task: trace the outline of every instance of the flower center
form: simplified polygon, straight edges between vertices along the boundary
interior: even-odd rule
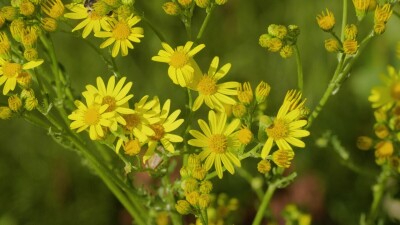
[[[3,66],[3,73],[7,78],[11,78],[15,77],[21,72],[22,68],[22,66],[21,65],[17,63],[13,63],[5,62]]]
[[[127,114],[129,115],[124,115],[123,118],[124,118],[126,122],[125,129],[129,131],[131,131],[140,124],[141,120],[139,115],[135,114]]]
[[[89,18],[92,20],[101,20],[102,18],[102,16],[95,11],[91,11],[89,14]]]
[[[84,118],[85,124],[90,125],[95,125],[99,123],[100,119],[100,114],[97,106],[92,106],[88,108],[84,115]]]
[[[170,65],[176,68],[181,68],[189,63],[189,58],[183,50],[178,50],[173,53],[170,59],[169,65]]]
[[[217,89],[216,80],[212,78],[209,76],[203,76],[199,82],[197,86],[198,91],[202,94],[205,95],[212,95],[216,93],[217,91]]]
[[[108,108],[107,108],[106,112],[111,112],[115,110],[116,108],[116,101],[114,97],[109,96],[105,96],[104,98],[103,96],[102,104],[108,104]]]
[[[277,119],[270,127],[266,128],[266,131],[269,137],[273,138],[275,140],[285,138],[287,137],[289,133],[289,129],[288,125],[284,120],[280,119]]]
[[[116,40],[124,40],[128,39],[128,38],[131,33],[131,31],[129,25],[124,21],[120,21],[120,22],[116,24],[112,32],[113,36]]]
[[[155,133],[155,135],[151,137],[151,139],[157,141],[161,139],[164,135],[165,131],[164,132],[164,127],[160,124],[154,124],[150,126]]]
[[[394,82],[396,83],[392,84],[391,89],[391,93],[390,93],[392,97],[396,100],[400,100],[400,82]]]
[[[209,146],[212,151],[216,153],[222,154],[226,152],[227,148],[227,139],[225,135],[219,134],[216,134],[212,135],[209,141]]]

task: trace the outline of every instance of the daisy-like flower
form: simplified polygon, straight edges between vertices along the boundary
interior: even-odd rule
[[[82,4],[70,4],[66,5],[67,8],[73,12],[63,14],[65,15],[63,16],[70,19],[81,20],[83,20],[74,28],[73,28],[72,32],[82,29],[83,29],[82,36],[84,38],[86,38],[91,32],[96,33],[101,31],[101,29],[106,30],[110,29],[110,26],[108,22],[109,17],[100,15],[94,11],[88,11],[86,7]]]
[[[144,37],[143,32],[144,34],[143,28],[139,27],[134,27],[141,19],[137,16],[132,15],[127,18],[119,18],[119,21],[114,18],[109,20],[110,26],[109,31],[102,31],[95,33],[95,36],[101,38],[109,38],[101,44],[99,48],[104,48],[109,46],[114,43],[112,50],[112,56],[116,57],[121,49],[122,56],[128,55],[128,48],[133,49],[134,47],[131,42],[140,43],[140,38]]]
[[[199,81],[197,85],[196,90],[198,91],[199,95],[194,102],[193,107],[193,111],[198,110],[203,103],[203,102],[212,109],[215,109],[219,111],[225,111],[223,104],[233,105],[237,102],[232,98],[227,95],[237,95],[238,82],[228,82],[217,84],[218,80],[224,77],[229,71],[231,67],[231,64],[226,64],[218,70],[219,59],[218,57],[214,57],[209,68],[208,73],[203,76]]]
[[[189,132],[195,139],[188,140],[188,144],[193,146],[202,148],[203,150],[199,155],[202,161],[205,161],[206,170],[210,170],[213,164],[219,178],[223,178],[223,167],[227,169],[232,175],[234,172],[234,165],[240,168],[241,164],[240,161],[235,152],[240,147],[240,143],[237,137],[237,130],[240,126],[240,119],[235,119],[227,125],[227,115],[224,113],[217,114],[211,110],[208,115],[209,124],[202,120],[198,120],[198,123],[202,132],[195,130],[190,130]]]
[[[23,64],[16,63],[11,61],[7,61],[0,57],[0,86],[4,84],[3,93],[3,95],[7,95],[9,92],[14,90],[16,86],[18,77],[23,71],[24,70],[35,68],[43,63],[43,60],[31,61],[27,63]]]
[[[96,80],[97,85],[97,89],[94,85],[87,85],[86,87],[87,91],[83,92],[83,96],[94,96],[97,100],[97,97],[102,105],[107,104],[108,106],[105,112],[115,112],[115,120],[120,124],[125,125],[126,122],[122,115],[133,114],[134,110],[130,109],[128,106],[128,102],[133,96],[133,94],[128,94],[132,86],[132,82],[125,83],[127,77],[123,77],[116,83],[115,76],[111,76],[106,86],[102,78],[98,76]],[[117,129],[113,126],[113,130]]]
[[[116,146],[116,152],[118,153],[120,148],[123,144],[123,142],[132,139],[132,136],[136,138],[142,144],[148,142],[149,137],[156,135],[154,131],[151,127],[151,124],[155,124],[160,122],[159,114],[152,108],[156,108],[156,106],[159,106],[159,102],[158,97],[148,101],[149,96],[145,95],[139,102],[134,104],[134,113],[125,115],[123,117],[127,123],[124,126],[124,133],[118,140]],[[130,136],[131,138],[124,136],[126,135]]]
[[[372,88],[371,93],[371,94],[368,99],[372,104],[373,109],[374,108],[378,108],[382,107],[385,108],[389,108],[395,103],[399,101],[400,101],[400,77],[399,73],[397,73],[394,67],[390,66],[388,66],[388,75],[381,74],[381,80],[383,81],[384,85],[379,86]]]
[[[92,140],[97,140],[105,136],[103,128],[112,128],[114,115],[114,112],[105,112],[109,106],[106,104],[102,104],[92,95],[88,95],[86,98],[86,105],[82,102],[78,100],[74,101],[77,109],[70,114],[68,118],[74,121],[70,125],[70,129],[77,129],[78,133],[89,128],[89,135]]]
[[[194,43],[190,41],[183,46],[179,46],[174,49],[166,43],[162,43],[162,47],[165,49],[159,51],[157,56],[152,57],[153,61],[161,62],[169,64],[168,73],[169,77],[174,83],[183,87],[188,87],[193,89],[201,77],[201,71],[196,62],[194,61],[193,56],[205,47],[205,45],[201,44],[191,49]]]
[[[296,94],[291,91],[289,91],[286,96],[284,101],[271,125],[265,130],[268,136],[268,138],[263,148],[261,153],[261,157],[265,159],[269,154],[274,142],[276,143],[279,149],[291,150],[292,149],[291,145],[298,147],[303,148],[305,147],[305,143],[299,139],[310,135],[309,131],[302,129],[307,123],[307,120],[299,119],[301,115],[301,108],[299,105],[301,95]],[[301,106],[303,103],[300,103]],[[297,96],[299,97],[292,97]]]
[[[61,0],[45,0],[41,5],[41,9],[49,16],[55,19],[59,18],[64,12],[64,6]]]
[[[154,153],[155,148],[158,146],[158,143],[161,143],[164,149],[172,153],[176,150],[175,149],[172,143],[183,142],[183,137],[170,133],[178,128],[184,121],[184,119],[177,119],[181,111],[177,110],[170,114],[170,107],[171,101],[168,99],[164,104],[161,110],[160,104],[155,105],[155,110],[157,113],[160,120],[159,122],[150,125],[151,129],[154,131],[154,135],[149,138],[148,149],[146,153],[143,158],[144,162],[148,160]]]

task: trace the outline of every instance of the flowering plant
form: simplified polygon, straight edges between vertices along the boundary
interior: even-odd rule
[[[378,39],[386,30],[389,22],[399,1],[343,0],[341,26],[337,25],[334,11],[327,9],[316,15],[316,26],[330,37],[323,42],[327,52],[335,54],[337,65],[322,96],[309,94],[308,79],[300,52],[301,25],[263,24],[264,30],[257,30],[252,42],[260,50],[278,53],[283,60],[294,58],[297,72],[296,85],[289,87],[271,82],[270,75],[263,76],[255,86],[250,73],[246,79],[235,77],[235,63],[227,63],[232,60],[221,51],[208,47],[207,38],[215,14],[222,13],[231,4],[241,4],[224,0],[174,0],[162,3],[136,2],[132,0],[77,0],[70,2],[58,0],[14,0],[7,4],[0,4],[0,86],[2,93],[0,100],[0,118],[4,120],[20,118],[42,128],[62,147],[76,151],[86,164],[104,183],[131,217],[133,224],[250,224],[274,224],[284,220],[286,224],[310,225],[315,212],[305,213],[296,205],[287,203],[281,210],[281,215],[271,213],[273,197],[277,198],[280,190],[290,188],[298,173],[292,162],[299,155],[308,155],[307,151],[297,149],[312,148],[310,136],[315,138],[317,147],[328,147],[338,154],[344,165],[358,172],[363,170],[350,158],[349,153],[332,131],[319,134],[311,128],[331,96],[338,92],[373,39]],[[357,146],[365,151],[373,147],[380,174],[373,189],[370,211],[364,210],[359,217],[359,224],[374,224],[400,218],[382,207],[386,195],[393,202],[398,190],[392,190],[389,181],[399,182],[398,120],[399,76],[391,66],[388,75],[383,78],[385,86],[373,88],[369,100],[376,111],[374,129],[378,141],[364,135],[358,139]],[[89,63],[81,62],[83,69],[77,74],[61,59],[63,44],[55,42],[60,34],[75,37],[74,42],[84,43],[97,58],[95,63],[102,64],[100,75],[90,73]],[[242,212],[239,218],[234,214],[243,211],[241,204],[248,204],[244,198],[241,203],[236,196],[227,197],[221,185],[234,176],[240,177],[254,192],[254,202],[248,219]],[[171,19],[173,24],[181,24],[185,37],[177,37],[153,22],[151,11],[159,12],[153,6],[164,11],[161,17]],[[269,105],[279,101],[275,110]],[[304,188],[321,188],[318,184]],[[313,107],[304,96],[312,99]],[[315,216],[317,222],[326,221]],[[173,88],[179,94],[168,91]],[[152,66],[140,66],[135,63]]]

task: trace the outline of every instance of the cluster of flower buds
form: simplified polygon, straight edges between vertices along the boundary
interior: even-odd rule
[[[259,43],[261,47],[265,48],[269,51],[274,52],[279,52],[281,57],[286,59],[292,56],[294,51],[293,46],[296,44],[298,35],[301,33],[297,25],[290,25],[288,26],[272,24],[267,27],[267,33],[261,35],[259,39]]]
[[[222,5],[226,4],[228,0],[178,0],[176,1],[171,1],[164,3],[162,7],[164,11],[167,15],[176,16],[177,16],[181,15],[185,13],[185,11],[190,9],[196,5],[197,7],[209,10],[210,8],[215,6],[216,5]]]
[[[187,165],[181,168],[180,172],[182,179],[181,187],[186,200],[178,200],[175,206],[177,211],[181,214],[184,215],[191,213],[197,215],[201,212],[199,211],[206,209],[210,205],[211,199],[210,193],[213,187],[212,183],[208,180],[206,180],[207,171],[205,167],[201,164],[201,160],[199,156],[194,154],[189,155]]]

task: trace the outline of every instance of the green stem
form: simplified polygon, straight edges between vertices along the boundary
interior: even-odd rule
[[[167,175],[162,178],[163,182],[163,183],[167,189],[165,192],[168,204],[172,204],[172,206],[175,202],[175,199],[173,193],[172,186],[169,179],[171,179]],[[172,222],[173,225],[182,225],[182,219],[180,215],[179,215],[175,212],[170,210],[169,212]]]
[[[85,157],[91,164],[96,172],[105,183],[111,191],[117,198],[135,220],[137,224],[143,225],[147,224],[142,217],[145,215],[140,215],[137,210],[124,193],[118,186],[115,181],[112,177],[113,175],[108,173],[110,172],[101,165],[93,155],[88,151],[86,147],[79,142],[74,136],[68,135],[67,137],[75,146]]]
[[[298,87],[301,93],[303,90],[303,71],[301,59],[300,53],[298,47],[296,43],[294,46],[294,47],[296,58],[297,67],[298,81]]]
[[[344,40],[345,28],[347,24],[347,18],[348,4],[347,0],[343,0],[343,6],[342,19],[341,36],[341,44]]]
[[[211,4],[209,8],[206,12],[207,14],[204,20],[198,33],[196,38],[196,42],[199,42],[200,38],[201,39],[204,32],[208,24],[211,17],[212,12],[214,11],[215,5],[216,4],[212,3]]]
[[[339,75],[340,71],[342,70],[344,59],[345,59],[345,55],[343,54],[339,60],[339,62],[337,66],[334,74],[328,86],[318,104],[309,117],[308,120],[307,128],[310,127],[314,119],[317,118],[317,117],[329,98],[337,87],[336,84],[336,80]]]
[[[207,210],[205,209],[201,210],[200,208],[199,212],[200,210],[199,216],[200,214],[200,219],[202,223],[202,225],[208,225],[208,219]]]
[[[383,209],[382,208],[381,204],[386,188],[387,182],[390,176],[390,166],[386,165],[384,165],[375,185],[374,185],[372,189],[373,193],[373,202],[372,202],[369,214],[367,218],[367,224],[370,225],[374,225],[379,214],[379,210]]]
[[[265,193],[260,206],[258,209],[256,216],[253,221],[252,225],[259,225],[261,222],[264,216],[264,214],[271,199],[277,187],[275,183],[271,183],[268,187],[266,192]]]

